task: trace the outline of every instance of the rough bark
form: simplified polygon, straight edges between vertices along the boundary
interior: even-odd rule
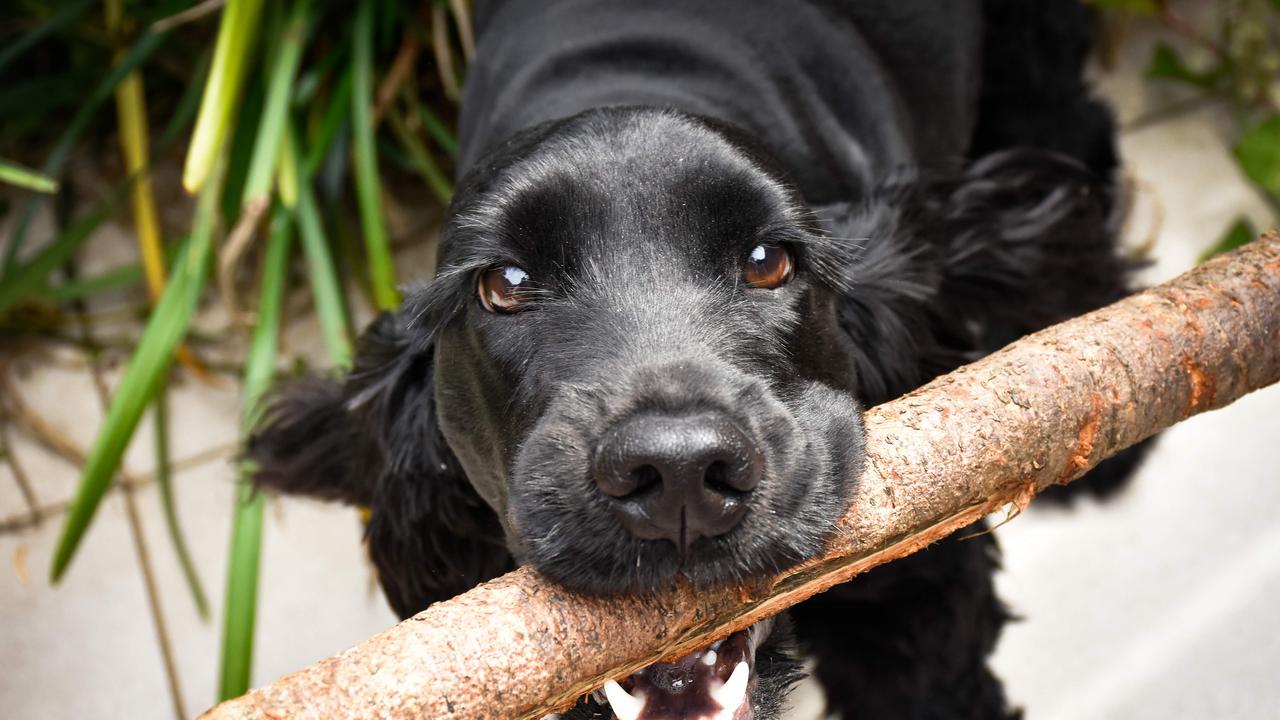
[[[1024,507],[1041,488],[1073,480],[1110,455],[1192,415],[1223,406],[1280,378],[1280,235],[1271,232],[1249,246],[1212,261],[1171,282],[1033,335],[866,414],[869,462],[854,503],[826,552],[809,563],[751,585],[708,591],[683,587],[653,596],[604,599],[574,594],[523,568],[429,609],[357,646],[211,710],[204,717],[217,719],[299,717],[465,718],[536,717],[567,706],[609,678],[623,676],[654,661],[677,658],[875,566],[909,554],[995,510]]]

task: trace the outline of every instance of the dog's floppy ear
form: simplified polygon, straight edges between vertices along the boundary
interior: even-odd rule
[[[309,376],[284,382],[273,388],[267,396],[265,411],[247,440],[245,455],[252,464],[252,479],[255,486],[287,494],[302,495],[364,507],[372,505],[376,484],[376,471],[369,471],[370,462],[376,462],[377,446],[368,428],[363,426],[360,419],[348,411],[346,385],[339,379]]]
[[[832,243],[840,244],[838,268],[828,280],[838,292],[840,322],[853,340],[861,399],[870,405],[886,401],[1026,334],[1109,303],[1126,294],[1132,265],[1116,252],[1111,188],[1071,158],[1044,151],[1021,149],[997,153],[976,162],[958,177],[917,177],[882,187],[864,203],[831,205],[816,212]]]
[[[387,312],[370,325],[358,342],[355,366],[344,381],[307,380],[287,385],[273,395],[261,424],[249,439],[248,454],[257,467],[254,480],[259,486],[360,505],[371,510],[366,531],[369,552],[390,605],[404,618],[438,600],[446,599],[513,567],[496,515],[474,492],[436,425],[432,346],[412,342],[401,317]]]
[[[827,252],[842,258],[839,272],[827,271],[827,282],[836,289],[839,321],[852,340],[859,398],[869,406],[887,401],[1027,334],[1118,300],[1130,291],[1130,275],[1137,265],[1117,253],[1113,192],[1108,183],[1068,157],[1044,151],[1017,149],[986,156],[957,177],[916,179],[885,187],[867,202],[818,208],[817,214],[835,248]],[[1103,463],[1085,478],[1046,494],[1062,501],[1085,491],[1103,497],[1118,490],[1151,443],[1146,441]]]
[[[886,189],[862,203],[839,203],[815,209],[824,232],[823,253],[831,258],[824,265],[823,279],[835,291],[837,322],[848,337],[857,398],[867,407],[892,399],[965,362],[966,354],[940,336],[934,312],[942,286],[942,262],[938,248],[918,242],[904,216],[900,190]]]

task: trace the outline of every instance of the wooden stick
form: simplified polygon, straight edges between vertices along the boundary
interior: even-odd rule
[[[429,609],[353,648],[214,708],[203,717],[214,719],[340,717],[419,718],[537,718],[570,705],[609,678],[619,678],[653,662],[678,658],[875,566],[909,554],[1002,507],[1020,509],[1047,485],[1068,483],[1110,455],[1192,415],[1223,406],[1280,378],[1280,235],[1271,232],[1250,245],[1101,310],[1042,331],[866,414],[868,464],[851,508],[824,554],[798,567],[748,586],[696,590],[686,586],[646,596],[603,599],[568,592],[525,567]]]

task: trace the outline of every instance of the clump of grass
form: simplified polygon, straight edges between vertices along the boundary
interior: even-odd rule
[[[207,605],[182,537],[165,468],[169,465],[163,400],[178,356],[190,371],[208,372],[183,342],[202,303],[226,302],[249,340],[244,364],[242,427],[247,432],[256,420],[259,402],[281,362],[278,339],[286,293],[303,282],[310,286],[330,366],[347,367],[352,355],[349,288],[363,289],[374,308],[390,309],[400,302],[384,208],[390,184],[421,183],[419,194],[447,203],[456,141],[450,129],[458,81],[471,47],[466,2],[384,0],[350,4],[294,0],[227,0],[217,13],[195,12],[193,0],[171,0],[135,5],[118,0],[74,0],[63,3],[25,3],[0,33],[0,179],[29,193],[16,207],[0,272],[0,319],[20,332],[25,308],[38,307],[60,312],[97,293],[144,285],[154,304],[85,463],[49,572],[54,583],[69,571],[144,412],[157,408],[158,468],[167,481],[162,496],[171,536],[198,608]],[[241,694],[250,682],[264,500],[246,485],[247,468],[240,468],[225,595],[219,697]],[[128,203],[138,242],[138,262],[88,279],[64,272],[91,236]],[[173,148],[184,148],[182,182],[197,199],[188,225],[165,229],[151,176],[154,162],[171,162]],[[109,143],[119,148],[118,183],[105,197],[83,199],[69,168],[73,158],[99,155]],[[32,220],[53,193],[78,216],[59,235],[32,249]],[[343,244],[347,217],[358,216],[364,251],[354,258]],[[401,52],[430,37],[432,53]],[[211,300],[208,280],[216,265],[219,297]],[[175,252],[164,243],[165,232],[182,238]],[[103,106],[115,98],[114,118]],[[256,274],[255,290],[243,280]]]
[[[1138,20],[1153,25],[1160,39],[1155,43],[1146,73],[1156,86],[1180,86],[1189,91],[1190,102],[1182,99],[1133,122],[1137,124],[1212,103],[1226,109],[1232,119],[1231,138],[1238,167],[1271,210],[1270,224],[1280,222],[1280,80],[1280,0],[1224,0],[1199,7],[1162,0],[1089,0],[1104,13],[1104,39],[1114,40]],[[1201,261],[1243,245],[1257,237],[1257,229],[1252,219],[1239,215],[1201,255]]]

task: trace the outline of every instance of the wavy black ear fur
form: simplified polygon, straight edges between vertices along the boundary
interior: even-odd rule
[[[963,174],[952,178],[918,178],[886,186],[865,204],[822,207],[818,216],[831,236],[846,239],[853,251],[838,282],[840,321],[854,343],[859,387],[868,406],[889,400],[1029,333],[1114,302],[1130,292],[1129,277],[1135,265],[1120,255],[1115,241],[1117,223],[1111,187],[1074,159],[1047,151],[1018,149],[994,153],[972,164]],[[1146,447],[1139,445],[1063,491],[1050,494],[1062,499],[1081,489],[1105,496],[1119,487]]]
[[[513,568],[496,515],[475,493],[437,427],[433,383],[432,347],[413,341],[400,315],[385,313],[371,324],[358,343],[355,367],[343,381],[312,378],[285,384],[273,393],[261,422],[250,438],[246,454],[256,466],[254,482],[259,487],[369,507],[371,516],[365,532],[368,548],[389,603],[402,618],[410,616],[436,601],[448,598]]]

